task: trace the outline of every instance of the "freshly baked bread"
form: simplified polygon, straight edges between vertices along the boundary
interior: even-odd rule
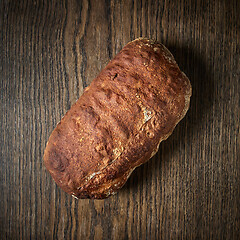
[[[102,71],[85,90],[83,94],[62,119],[52,133],[47,144],[44,155],[45,165],[55,181],[63,190],[77,198],[92,198],[101,199],[112,195],[123,186],[134,169],[149,160],[158,150],[160,142],[166,139],[172,132],[177,123],[183,118],[189,107],[191,92],[191,84],[185,74],[181,72],[171,53],[163,45],[152,40],[140,38],[128,43]]]

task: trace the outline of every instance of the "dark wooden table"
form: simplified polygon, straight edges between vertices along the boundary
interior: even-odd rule
[[[115,0],[77,1],[14,1],[2,0],[0,4],[0,66],[1,108],[0,167],[0,239],[240,239],[240,135],[239,131],[240,105],[240,1],[208,0],[186,1],[182,0],[144,1]],[[43,164],[43,152],[50,133],[73,103],[78,99],[86,87],[114,55],[128,42],[141,36],[157,39],[166,45],[173,53],[182,70],[189,76],[193,87],[190,109],[186,116],[176,128],[170,138],[161,144],[159,151],[149,162],[135,170],[126,185],[117,195],[105,200],[77,200],[66,194],[56,186]]]

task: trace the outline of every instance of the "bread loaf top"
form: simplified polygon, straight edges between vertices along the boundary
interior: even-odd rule
[[[191,93],[191,85],[185,74],[181,72],[172,55],[162,44],[148,39],[136,39],[126,45],[92,82],[85,90],[83,94],[66,114],[51,134],[45,150],[44,157],[45,165],[58,185],[71,195],[78,198],[105,198],[113,194],[124,185],[130,174],[135,168],[148,160],[157,152],[160,142],[169,136],[178,122],[182,119],[188,110]]]

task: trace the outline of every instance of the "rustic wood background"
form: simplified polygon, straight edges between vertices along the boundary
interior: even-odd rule
[[[1,89],[0,116],[1,131],[0,138],[0,239],[240,239],[240,134],[239,130],[240,106],[240,1],[222,0],[204,0],[188,1],[180,0],[144,1],[131,0],[53,1],[21,1],[1,0],[0,5],[0,85]],[[115,54],[128,42],[140,36],[154,38],[165,44],[173,53],[182,70],[189,76],[193,87],[190,110],[187,115],[176,128],[171,137],[161,144],[159,152],[146,164],[136,169],[123,189],[116,195],[106,200],[77,200],[66,194],[56,186],[43,164],[43,152],[50,133],[72,104],[79,98],[83,90]]]

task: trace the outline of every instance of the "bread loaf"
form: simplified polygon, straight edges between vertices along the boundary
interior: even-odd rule
[[[172,132],[177,123],[183,118],[189,107],[191,92],[191,84],[185,74],[181,72],[171,53],[163,45],[152,40],[140,38],[128,43],[102,71],[85,90],[83,94],[65,115],[51,134],[45,150],[44,157],[45,165],[55,181],[63,190],[77,198],[91,198],[102,199],[114,194],[123,186],[135,168],[149,160],[158,150],[160,142],[166,139]]]

